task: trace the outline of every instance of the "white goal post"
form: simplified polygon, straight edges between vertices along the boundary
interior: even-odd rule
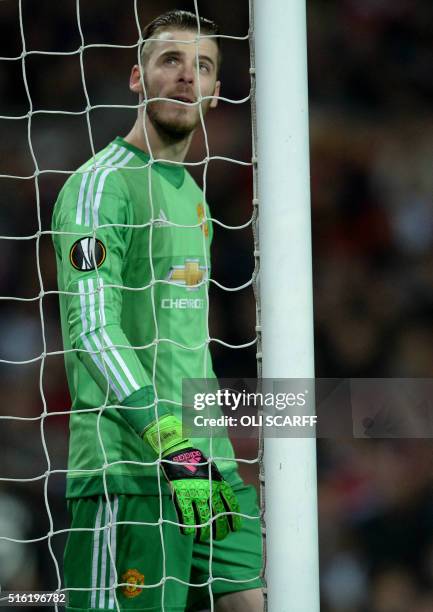
[[[256,91],[256,144],[258,180],[262,354],[262,378],[314,378],[313,318],[311,252],[307,59],[305,0],[275,0],[271,3],[254,0],[251,27],[254,39]],[[266,571],[268,610],[272,612],[319,612],[319,599],[316,455],[315,438],[293,438],[279,439],[265,438],[264,443],[266,551]]]
[[[251,43],[251,63],[254,161],[213,155],[208,143],[206,127],[201,116],[206,155],[203,160],[185,163],[186,166],[203,166],[203,191],[206,196],[208,164],[216,160],[255,168],[255,191],[253,218],[240,226],[230,226],[215,218],[215,225],[229,231],[254,226],[259,207],[258,239],[254,235],[256,267],[253,278],[237,287],[227,287],[210,278],[221,290],[232,292],[259,285],[257,338],[236,345],[218,338],[210,338],[209,328],[202,346],[213,340],[230,349],[244,349],[258,344],[262,365],[259,378],[314,379],[314,368],[309,169],[307,67],[306,52],[306,0],[245,0],[245,8],[249,3],[251,16],[249,36],[220,35],[225,38]],[[50,480],[53,476],[64,477],[69,470],[61,457],[50,457],[50,437],[57,434],[46,427],[47,417],[61,417],[69,413],[57,398],[47,400],[45,388],[49,361],[64,355],[61,346],[47,341],[44,300],[47,296],[58,297],[58,290],[45,281],[40,262],[41,238],[51,238],[52,231],[44,226],[40,183],[45,176],[63,174],[65,179],[76,172],[68,166],[65,151],[59,152],[59,168],[52,168],[40,155],[32,143],[45,134],[35,128],[34,116],[81,116],[87,127],[91,152],[96,153],[90,117],[91,111],[122,108],[136,111],[137,104],[93,104],[86,85],[87,65],[82,58],[89,49],[134,49],[138,52],[143,41],[137,0],[133,4],[138,40],[132,45],[88,42],[85,36],[83,2],[75,0],[76,10],[69,27],[79,32],[79,43],[68,51],[32,49],[32,40],[26,41],[25,2],[16,2],[21,42],[20,51],[0,58],[0,62],[20,62],[27,108],[0,117],[14,126],[23,121],[27,125],[26,142],[33,164],[27,173],[25,162],[0,171],[0,179],[30,181],[35,186],[37,230],[33,235],[15,235],[14,228],[0,231],[0,241],[35,241],[39,294],[0,295],[0,300],[14,307],[20,303],[38,306],[37,323],[42,333],[42,347],[35,342],[30,357],[13,352],[0,356],[0,367],[36,366],[42,410],[37,415],[33,396],[15,411],[7,402],[0,410],[0,429],[9,432],[8,426],[40,424],[40,436],[34,437],[40,448],[41,465],[26,460],[24,471],[10,474],[0,465],[0,501],[6,509],[14,506],[5,504],[8,486],[38,484],[43,488],[43,500],[38,502],[47,522],[48,530],[34,539],[20,526],[0,532],[0,552],[27,545],[26,556],[17,556],[17,574],[30,583],[30,566],[36,563],[33,552],[37,543],[47,545],[46,557],[53,566],[50,578],[45,565],[44,578],[55,582],[48,587],[59,592],[80,590],[76,587],[66,588],[61,576],[61,555],[56,554],[55,538],[71,532],[52,512]],[[316,452],[314,438],[268,439],[264,439],[266,567],[267,605],[269,612],[319,612]],[[33,56],[77,59],[86,106],[79,111],[40,108],[36,94],[33,101],[32,76],[28,66]],[[116,589],[130,586],[116,567],[116,548],[111,545],[112,527],[125,521],[115,521],[109,503],[104,525],[95,526],[95,533],[104,531],[105,550],[99,561],[109,574],[106,585],[83,588],[103,600],[106,594],[112,609],[119,609]],[[183,228],[194,227],[153,216],[150,224],[165,224]],[[98,441],[104,455],[103,471],[109,465],[98,418]],[[161,605],[164,611],[164,588],[168,579],[181,580],[167,574],[163,565]],[[208,587],[213,611],[212,561],[210,557]],[[227,104],[248,104],[247,96],[242,99],[219,98]],[[205,244],[206,214],[197,213]],[[256,464],[258,459],[235,458],[240,464]],[[192,0],[190,8],[199,16],[200,1]],[[32,379],[21,374],[20,384],[23,388]],[[162,513],[155,524],[162,534]],[[170,338],[159,338],[159,331],[154,344],[163,340],[174,343]],[[60,134],[59,141],[70,134],[66,129]],[[160,583],[141,585],[145,588],[159,587]],[[34,585],[38,585],[37,572],[34,568]],[[202,350],[201,346],[185,347],[191,350]],[[164,564],[166,551],[161,536]],[[258,520],[256,516],[244,515],[246,519]],[[105,499],[109,495],[104,479]],[[96,560],[95,583],[99,572]],[[95,164],[92,173],[102,169]],[[261,283],[255,284],[258,271]],[[198,586],[184,581],[188,587]],[[27,464],[36,472],[27,471]],[[108,406],[105,401],[100,413]]]

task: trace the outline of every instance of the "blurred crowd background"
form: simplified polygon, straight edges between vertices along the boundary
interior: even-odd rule
[[[0,583],[3,589],[56,588],[56,557],[59,567],[68,523],[64,498],[67,445],[67,416],[48,414],[69,410],[59,327],[54,256],[49,233],[53,203],[67,176],[93,154],[117,135],[125,135],[134,119],[136,101],[128,89],[129,71],[137,56],[138,29],[164,10],[174,8],[194,9],[194,2],[152,1],[134,0],[96,0],[80,3],[79,31],[75,1],[23,0],[21,32],[18,0],[0,2],[0,250],[0,350],[1,416],[13,415],[24,420],[0,420],[0,536],[33,542],[24,544],[0,540]],[[432,377],[433,371],[433,119],[432,43],[433,3],[418,0],[308,0],[308,18],[312,211],[316,360],[317,377]],[[358,440],[329,438],[318,442],[320,557],[323,612],[433,612],[433,505],[431,440]],[[197,1],[200,13],[217,21],[223,34],[244,38],[224,40],[223,95],[234,102],[249,97],[248,3]],[[213,216],[227,225],[243,225],[252,215],[252,170],[247,166],[216,160],[209,163],[206,188]],[[239,104],[224,102],[206,118],[210,154],[247,162],[251,160],[251,129],[249,101]],[[255,338],[255,306],[251,288],[234,293],[211,286],[211,336],[239,346]],[[216,225],[213,252],[213,277],[225,286],[238,287],[251,277],[253,266],[251,229],[229,230]],[[230,349],[214,341],[212,347],[217,374],[228,377],[255,376],[255,349]],[[202,184],[205,152],[202,134],[198,134],[188,159],[192,173]],[[258,455],[255,442],[236,442],[237,456],[252,460]],[[256,464],[242,468],[246,479],[257,483]],[[286,58],[281,58],[281,79],[285,79]],[[86,47],[82,55],[74,53],[82,44]]]

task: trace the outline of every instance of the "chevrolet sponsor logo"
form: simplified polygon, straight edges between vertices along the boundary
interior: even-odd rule
[[[186,286],[190,290],[199,289],[198,285],[205,279],[206,273],[206,267],[199,265],[199,259],[186,259],[184,265],[180,265],[172,266],[166,279],[178,285]]]
[[[201,298],[190,299],[188,298],[163,298],[161,301],[161,308],[164,309],[189,310],[201,310],[205,308],[205,300]]]

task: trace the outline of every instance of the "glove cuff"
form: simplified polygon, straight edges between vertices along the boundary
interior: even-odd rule
[[[208,459],[203,454],[201,450],[191,447],[183,447],[182,449],[171,452],[163,457],[168,463],[164,462],[163,469],[167,479],[171,482],[175,480],[197,479],[209,481],[209,476],[213,482],[219,482],[223,480],[221,475],[214,463],[209,463]]]
[[[177,418],[170,414],[165,416],[149,425],[144,431],[143,438],[152,448],[156,454],[166,455],[168,451],[172,452],[176,449],[190,444],[188,439],[182,435],[182,424]]]

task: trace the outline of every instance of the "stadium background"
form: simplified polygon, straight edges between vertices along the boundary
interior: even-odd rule
[[[308,9],[316,356],[316,375],[322,377],[431,377],[433,372],[433,127],[431,67],[433,4],[403,0],[327,1],[309,0]],[[22,51],[17,0],[0,2],[1,56],[19,58],[0,62],[0,174],[27,178],[1,178],[0,236],[28,237],[22,240],[0,239],[0,360],[35,361],[17,366],[0,362],[1,414],[34,419],[19,421],[0,420],[0,477],[34,480],[14,483],[0,481],[0,535],[36,541],[30,545],[0,541],[0,583],[3,589],[54,589],[55,571],[45,537],[48,531],[66,528],[63,474],[51,475],[46,489],[53,525],[46,510],[43,475],[48,468],[41,437],[41,384],[48,411],[68,410],[62,355],[48,357],[41,371],[42,313],[47,351],[61,351],[56,294],[39,298],[41,278],[45,292],[56,290],[55,265],[49,234],[36,238],[37,229],[49,230],[52,207],[66,174],[41,172],[48,170],[71,171],[91,155],[85,115],[36,114],[28,121],[29,102],[25,90],[20,55]],[[433,610],[433,534],[432,445],[430,440],[327,440],[319,442],[319,499],[322,606],[323,612],[428,612]],[[33,110],[82,111],[86,106],[78,55],[27,55],[24,63]],[[73,1],[23,0],[23,24],[27,50],[70,52],[81,46]],[[126,84],[137,50],[92,47],[84,52],[84,75],[91,106],[136,103]],[[208,197],[215,217],[233,226],[246,222],[251,214],[251,169],[216,160],[208,166]],[[132,0],[95,0],[79,3],[85,44],[133,45],[138,40]],[[223,104],[206,119],[211,154],[248,161],[251,157],[249,104]],[[254,303],[251,290],[229,293],[211,288],[211,335],[237,345],[254,337]],[[252,239],[249,230],[232,232],[216,226],[212,275],[221,283],[236,287],[252,275]],[[238,100],[249,94],[249,58],[247,41],[224,41],[223,96]],[[246,35],[248,27],[248,2],[213,2],[198,1],[200,13],[218,21],[224,34]],[[93,109],[90,114],[95,149],[128,130],[136,111],[129,109]],[[226,376],[255,376],[255,349],[238,351],[212,343],[216,372]],[[66,468],[67,418],[50,416],[43,424],[52,469]],[[143,2],[137,2],[141,26],[167,8],[193,9],[193,2]],[[33,176],[35,168],[28,142],[29,132],[39,171],[39,209]],[[188,160],[197,161],[204,157],[202,142],[198,135]],[[257,449],[245,441],[237,446],[239,456],[253,458]],[[60,562],[65,534],[52,537],[53,550]],[[255,482],[255,469],[244,471],[246,478]],[[203,168],[198,165],[193,172],[200,182]],[[281,58],[281,79],[288,58]]]

